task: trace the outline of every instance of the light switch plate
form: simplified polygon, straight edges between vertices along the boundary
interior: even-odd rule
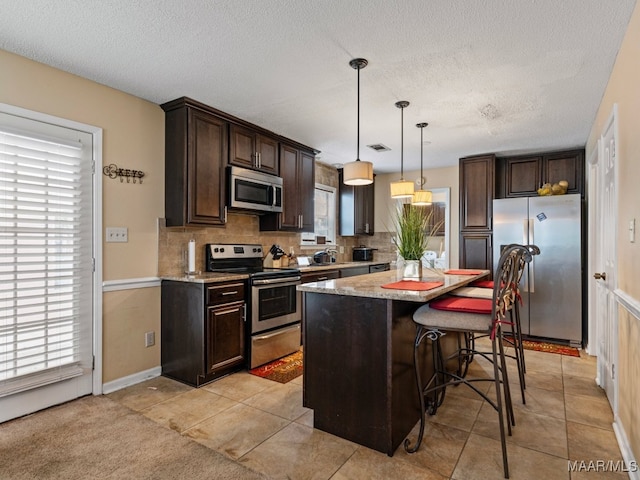
[[[128,242],[128,227],[106,227],[106,242],[117,242],[124,243]]]

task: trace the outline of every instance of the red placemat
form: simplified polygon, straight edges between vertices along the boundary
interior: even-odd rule
[[[444,272],[445,274],[458,275],[477,275],[483,273],[483,270],[465,269],[455,269],[453,270],[447,270]]]
[[[424,282],[408,280],[404,280],[396,282],[387,284],[381,286],[382,288],[393,289],[407,290],[424,291],[433,289],[444,285],[444,282]]]

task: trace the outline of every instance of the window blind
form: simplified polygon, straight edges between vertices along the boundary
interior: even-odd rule
[[[5,395],[79,375],[87,368],[91,368],[92,346],[92,250],[92,155],[90,134],[0,113],[0,396]]]

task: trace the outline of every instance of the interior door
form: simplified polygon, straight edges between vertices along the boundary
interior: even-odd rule
[[[0,268],[2,283],[0,294],[0,422],[26,414],[91,393],[93,383],[94,287],[96,280],[94,269],[94,226],[95,176],[93,172],[93,136],[88,129],[94,128],[0,104],[0,156],[2,160],[3,180],[0,184],[0,242],[2,249]]]
[[[595,234],[592,239],[593,243],[594,262],[591,282],[594,282],[595,298],[594,306],[597,336],[597,365],[598,383],[605,391],[615,415],[617,411],[617,380],[616,375],[618,328],[616,303],[613,293],[617,285],[616,250],[615,233],[617,229],[616,167],[617,159],[617,107],[616,105],[600,139],[597,162],[598,182],[594,203],[596,210]]]

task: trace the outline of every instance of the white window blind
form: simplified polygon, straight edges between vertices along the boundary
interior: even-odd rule
[[[2,113],[0,117],[0,396],[80,375],[90,366],[92,334],[92,182],[91,134]]]

